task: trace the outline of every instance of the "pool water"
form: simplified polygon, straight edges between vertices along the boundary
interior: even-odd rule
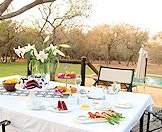
[[[157,86],[162,86],[162,77],[152,76],[146,76],[146,84]],[[144,83],[144,81],[143,80],[139,80],[134,77],[134,78],[133,82],[140,83]]]

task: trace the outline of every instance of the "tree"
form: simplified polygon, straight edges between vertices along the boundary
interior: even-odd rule
[[[158,64],[159,66],[162,62],[162,51],[161,53],[162,49],[162,32],[160,32],[158,33],[153,36],[152,37],[149,44],[150,44],[149,47],[149,57],[152,62]]]
[[[36,20],[35,24],[40,32],[40,34],[45,32],[50,34],[52,39],[52,43],[55,45],[59,43],[68,43],[68,39],[66,39],[66,34],[68,34],[69,33],[71,29],[77,28],[81,29],[84,24],[84,22],[86,19],[90,14],[91,9],[91,5],[90,0],[65,0],[63,1],[56,2],[49,4],[43,5],[39,7],[39,10],[42,16],[42,21],[40,20]]]
[[[1,21],[0,24],[0,45],[1,57],[3,58],[3,62],[5,59],[5,61],[7,60],[7,56],[11,55],[10,56],[10,59],[12,59],[13,52],[13,48],[18,45],[16,45],[17,43],[17,34],[20,29],[21,24],[14,21],[8,20],[6,21]]]
[[[48,3],[56,1],[57,0],[35,0],[32,2],[13,12],[12,12],[5,14],[7,10],[11,4],[13,0],[5,0],[1,3],[0,4],[0,20],[3,20],[11,18],[17,16],[30,9],[36,6],[44,3]]]

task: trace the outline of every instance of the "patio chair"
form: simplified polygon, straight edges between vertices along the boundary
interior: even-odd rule
[[[146,131],[148,132],[152,132],[158,130],[162,130],[162,109],[158,110],[154,111],[156,112],[151,112],[147,110],[146,109],[145,113],[147,116],[147,127]],[[151,127],[153,127],[151,130],[150,123],[151,121],[150,120],[151,114],[153,117],[153,121],[151,122],[155,122],[153,126]],[[159,122],[160,122],[160,124],[156,124]]]
[[[2,132],[5,132],[5,127],[9,125],[11,122],[7,120],[4,120],[0,122],[0,126],[2,126]]]
[[[99,75],[97,81],[93,84],[95,85],[99,83],[99,84],[102,83],[103,83],[108,86],[112,84],[114,82],[120,83],[122,87],[124,87],[128,90],[126,91],[132,92],[132,85],[134,73],[134,69],[130,69],[118,68],[109,67],[101,66],[100,68]]]

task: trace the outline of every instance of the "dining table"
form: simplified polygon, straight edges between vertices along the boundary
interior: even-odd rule
[[[29,102],[31,98],[30,94],[30,90],[18,90],[11,92],[5,90],[2,85],[2,81],[11,78],[22,78],[18,75],[14,75],[16,76],[11,76],[0,78],[0,121],[7,120],[11,121],[10,125],[6,127],[6,132],[130,132],[135,125],[139,122],[144,113],[146,109],[152,110],[153,104],[154,103],[152,98],[149,94],[128,92],[124,92],[120,91],[117,95],[110,94],[104,90],[99,89],[98,95],[103,92],[104,98],[89,98],[90,93],[95,93],[92,91],[96,91],[100,88],[89,87],[85,86],[80,86],[80,90],[86,91],[86,93],[79,93],[81,92],[74,93],[64,97],[60,96],[54,96],[53,92],[54,87],[59,86],[65,86],[65,84],[57,82],[50,81],[48,88],[41,91],[33,91],[37,94],[36,98],[40,100],[44,107],[41,109],[33,109],[29,106]],[[87,112],[102,112],[105,110],[99,109],[98,104],[107,105],[109,109],[111,109],[119,113],[122,113],[123,117],[118,124],[111,124],[106,120],[94,120],[96,119],[80,120],[78,119],[79,115],[88,115]],[[65,112],[56,111],[55,109],[51,109],[52,107],[57,106],[59,100],[64,101],[69,109]],[[118,104],[122,101],[126,101],[130,103],[129,107],[123,107]],[[81,107],[84,103],[90,107],[84,109]]]

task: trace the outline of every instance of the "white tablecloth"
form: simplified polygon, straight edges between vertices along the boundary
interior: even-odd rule
[[[113,132],[129,132],[136,124],[140,119],[140,118],[144,112],[145,109],[147,108],[151,109],[152,105],[153,105],[153,101],[151,96],[146,94],[142,94],[126,92],[120,92],[117,97],[119,99],[130,99],[134,101],[134,107],[130,109],[113,108],[118,112],[121,112],[126,118],[122,120],[121,120],[119,125],[111,125],[107,122],[103,123],[80,124],[75,121],[76,114],[77,115],[81,113],[86,113],[89,111],[98,111],[93,106],[88,110],[84,110],[80,109],[79,105],[76,105],[74,110],[70,112],[66,113],[57,113],[45,110],[30,110],[27,105],[27,104],[29,97],[12,96],[4,95],[0,95],[0,120],[2,120],[6,119],[11,121],[11,125],[7,126],[7,132],[102,132],[108,132],[106,131]],[[41,100],[45,103],[56,104],[58,100],[58,98],[41,98]],[[106,100],[113,102],[115,101],[114,96],[110,95],[106,95]],[[88,101],[91,105],[92,100],[88,100]],[[63,100],[67,101],[66,99]]]

